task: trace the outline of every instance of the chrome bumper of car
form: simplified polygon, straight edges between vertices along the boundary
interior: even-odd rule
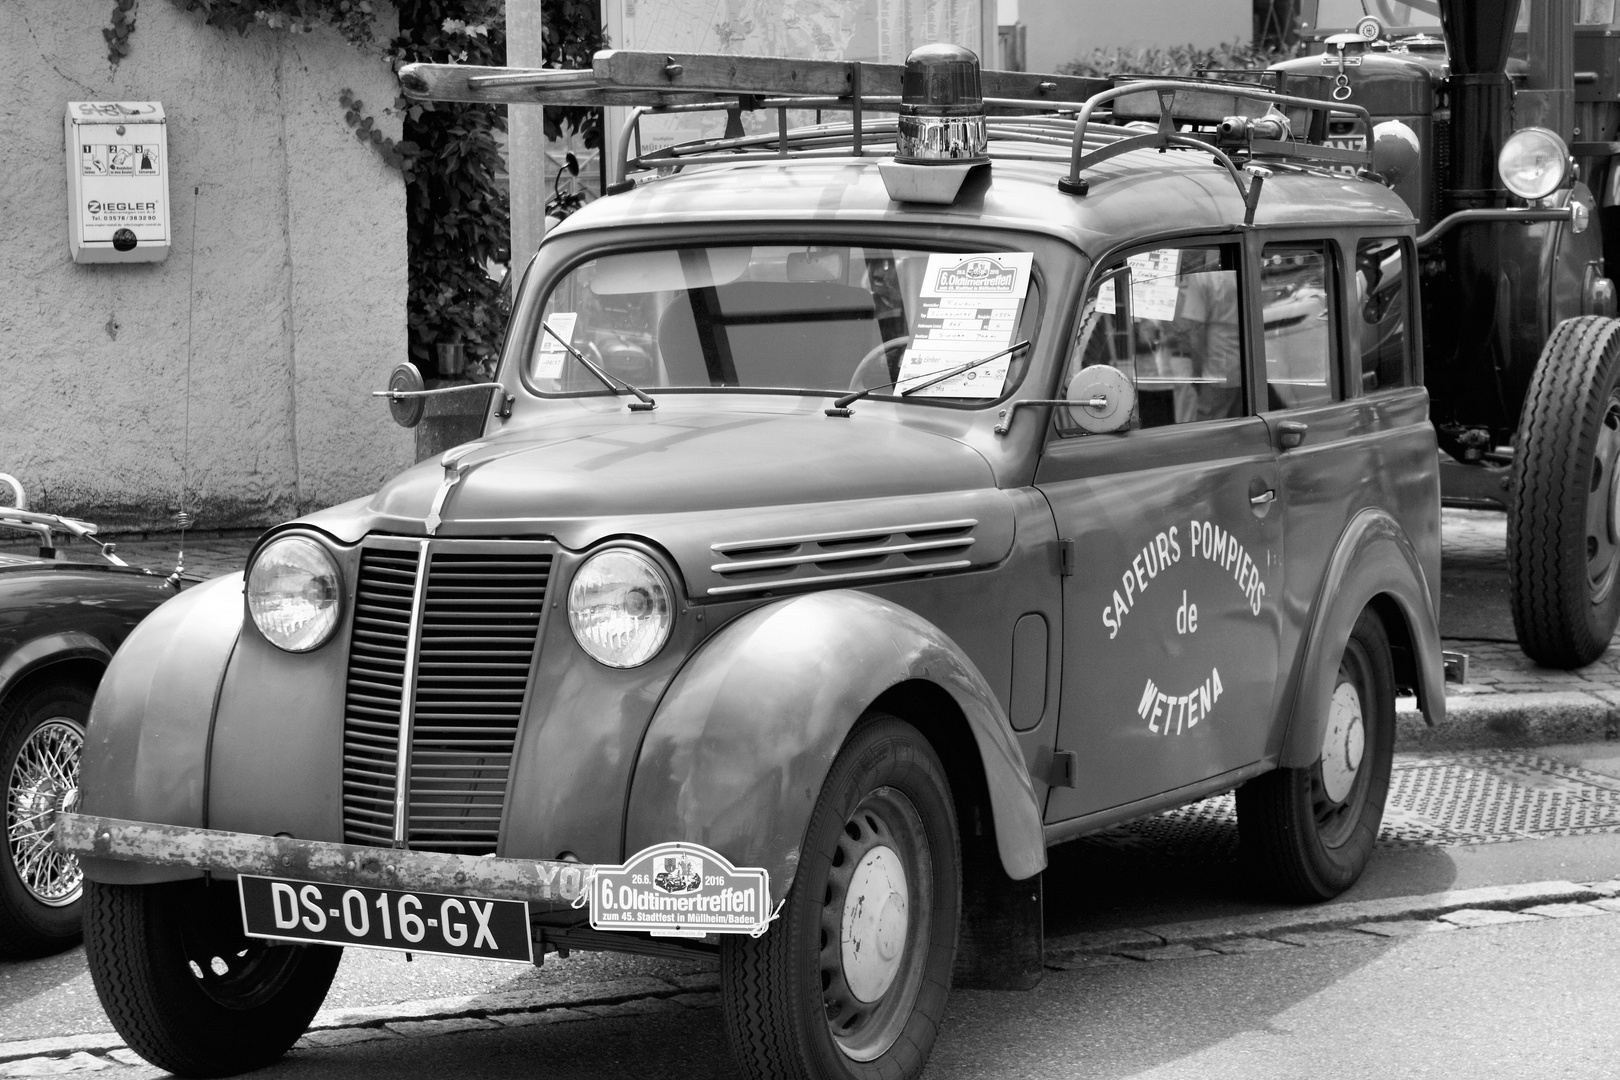
[[[83,857],[347,885],[528,901],[538,911],[583,907],[592,866],[573,862],[524,860],[372,847],[177,826],[61,812],[55,818],[56,844],[64,851]]]

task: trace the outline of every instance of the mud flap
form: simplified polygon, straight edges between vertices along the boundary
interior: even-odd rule
[[[996,990],[1031,990],[1042,980],[1044,955],[1042,873],[1016,882],[1005,874],[990,837],[964,837],[962,901],[962,918],[952,984],[957,989]]]

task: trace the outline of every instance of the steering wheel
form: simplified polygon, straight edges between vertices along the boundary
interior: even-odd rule
[[[865,389],[869,386],[880,386],[890,381],[887,360],[889,350],[896,347],[909,346],[913,340],[911,335],[901,335],[887,340],[874,347],[866,353],[857,365],[850,379],[849,390],[854,391]]]

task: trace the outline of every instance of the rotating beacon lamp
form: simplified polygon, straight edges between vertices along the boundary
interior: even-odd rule
[[[986,124],[978,58],[969,48],[949,44],[933,44],[913,50],[905,61],[895,157],[879,166],[890,196],[897,201],[952,204],[967,174],[976,166],[988,164]]]

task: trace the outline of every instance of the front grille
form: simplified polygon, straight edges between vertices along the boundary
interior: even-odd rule
[[[344,820],[346,837],[351,843],[390,844],[400,837],[412,848],[473,854],[494,852],[552,558],[528,545],[486,545],[434,542],[429,552],[425,588],[417,582],[419,551],[367,549],[361,559],[345,714]],[[395,827],[400,716],[408,711],[409,740],[404,829]],[[409,637],[414,613],[419,625],[414,655]]]

